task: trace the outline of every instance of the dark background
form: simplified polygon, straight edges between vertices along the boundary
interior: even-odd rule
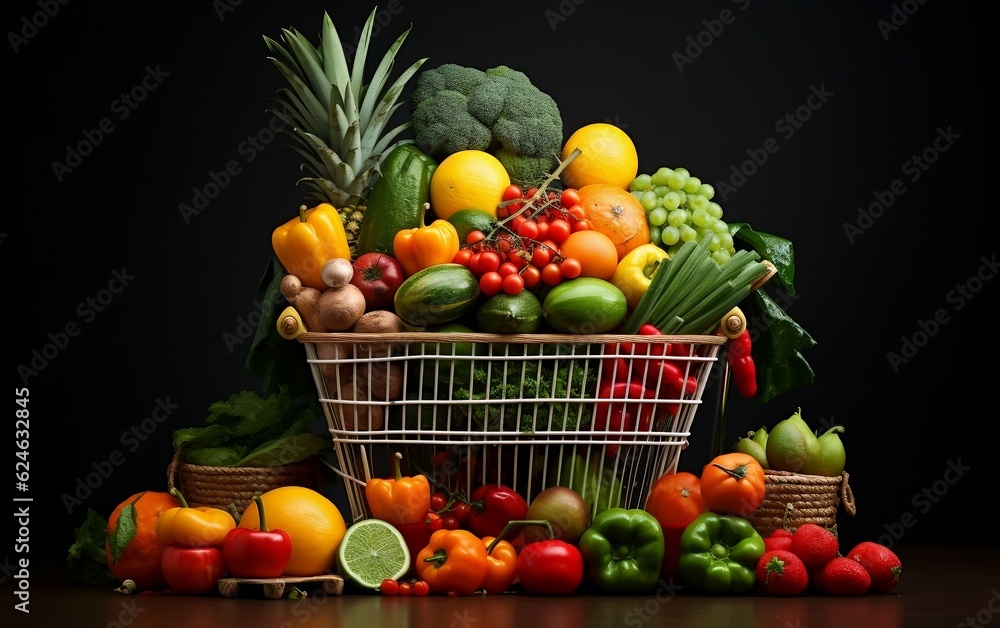
[[[641,172],[680,166],[716,185],[773,138],[779,148],[721,202],[727,219],[783,236],[795,243],[797,295],[786,309],[818,342],[804,354],[816,373],[815,383],[768,402],[730,398],[726,441],[786,417],[799,406],[812,426],[842,424],[858,515],[840,520],[841,538],[911,544],[994,543],[994,525],[983,513],[995,500],[996,411],[990,407],[996,341],[993,333],[996,241],[991,228],[985,86],[985,19],[966,2],[646,2],[482,2],[448,6],[400,0],[384,8],[370,58],[378,58],[408,25],[414,26],[398,56],[394,76],[419,57],[429,57],[425,69],[450,61],[483,69],[502,64],[524,71],[560,105],[566,134],[589,122],[607,121],[623,127],[637,144]],[[245,142],[255,134],[268,141],[269,98],[284,85],[261,39],[292,26],[316,38],[324,11],[330,11],[343,40],[350,41],[373,7],[367,3],[200,1],[145,6],[68,2],[49,18],[39,17],[44,2],[20,2],[4,9],[7,37],[4,135],[6,204],[0,248],[6,270],[6,338],[16,370],[73,323],[78,331],[27,383],[17,371],[14,386],[30,388],[31,564],[60,574],[73,531],[90,507],[106,516],[123,498],[143,489],[165,490],[173,430],[201,424],[210,403],[260,383],[243,368],[249,341],[227,347],[260,312],[258,285],[270,255],[270,232],[296,212],[306,189],[296,184],[300,159],[281,136],[251,152]],[[696,472],[707,460],[718,399],[713,387],[706,396],[680,467]],[[201,213],[185,221],[178,210],[234,159],[240,170]],[[113,126],[77,167],[58,178],[52,166],[107,117]],[[67,509],[62,497],[118,450],[122,462],[81,504]],[[152,414],[159,400],[178,407],[142,442],[121,437]],[[127,114],[114,102],[158,68],[160,82]],[[133,277],[100,311],[88,312],[86,302],[108,288],[115,271]],[[914,180],[905,162],[925,152],[935,161]],[[893,203],[859,224],[859,209],[877,201],[876,193]],[[905,339],[920,345],[905,363],[892,367],[887,354],[902,352]],[[12,560],[14,529],[9,517],[0,559]],[[797,111],[808,115],[792,133],[778,121]],[[14,465],[12,420],[6,447],[9,471]],[[849,240],[844,224],[860,225],[862,233]],[[943,129],[951,132],[951,144],[933,144]],[[808,99],[814,90],[827,92],[825,103]],[[4,494],[20,497],[9,475]],[[679,69],[674,54],[690,56]]]

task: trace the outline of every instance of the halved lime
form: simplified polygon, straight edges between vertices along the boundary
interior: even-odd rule
[[[403,535],[390,523],[377,519],[367,519],[352,524],[347,530],[337,550],[338,565],[341,575],[345,578],[364,588],[377,589],[385,579],[399,579],[409,570],[411,557]]]

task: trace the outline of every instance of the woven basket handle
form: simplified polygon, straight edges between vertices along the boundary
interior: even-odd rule
[[[175,477],[180,464],[182,464],[181,457],[181,448],[178,448],[175,453],[167,469],[167,484],[168,490],[175,488]]]
[[[841,497],[845,510],[850,516],[854,516],[856,513],[856,508],[854,496],[849,484],[849,475],[845,470],[841,485]]]

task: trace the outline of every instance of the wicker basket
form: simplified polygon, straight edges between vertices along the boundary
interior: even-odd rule
[[[168,468],[168,488],[174,488],[176,479],[179,489],[191,507],[207,506],[226,510],[238,521],[256,494],[286,486],[301,486],[321,490],[322,474],[317,460],[313,458],[298,462],[268,467],[233,467],[196,465],[183,462],[179,450],[174,456]]]
[[[814,523],[831,529],[836,525],[839,510],[842,505],[849,516],[856,513],[854,498],[848,482],[848,473],[834,476],[807,475],[768,469],[765,473],[765,498],[759,507],[748,519],[762,536],[767,536],[777,529],[783,527],[793,531],[805,523]]]

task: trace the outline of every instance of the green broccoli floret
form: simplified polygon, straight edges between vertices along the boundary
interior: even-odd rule
[[[466,149],[484,150],[497,156],[514,181],[525,183],[538,182],[554,169],[559,161],[563,137],[562,117],[555,101],[536,87],[524,73],[505,66],[499,66],[484,71],[455,64],[445,64],[436,68],[423,71],[418,77],[411,97],[412,129],[415,144],[425,152],[438,158]]]

